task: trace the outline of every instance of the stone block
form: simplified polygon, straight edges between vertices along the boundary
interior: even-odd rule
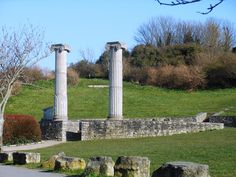
[[[103,156],[99,157],[94,157],[90,158],[85,170],[83,176],[88,176],[92,174],[99,175],[110,176],[114,176],[114,166],[115,164],[111,157],[106,157]]]
[[[0,155],[0,163],[4,163],[8,161],[12,161],[13,159],[12,152],[1,152]]]
[[[13,163],[16,164],[20,164],[20,165],[32,163],[40,163],[40,153],[36,153],[24,152],[14,152],[13,155]]]
[[[121,156],[123,157],[119,157],[116,162],[114,167],[114,171],[115,177],[149,177],[150,175],[150,161],[147,157],[143,157],[131,156],[129,157],[125,156]]]
[[[86,166],[85,160],[81,158],[73,157],[72,157],[61,156],[56,159],[55,164],[54,170],[84,170]]]
[[[236,127],[236,116],[213,116],[209,118],[209,122],[214,123],[224,123],[225,126],[230,127]]]
[[[207,118],[207,113],[201,112],[203,113],[198,113],[195,117],[195,119],[194,117],[195,122],[201,123],[205,121]]]
[[[153,172],[152,177],[210,177],[208,170],[208,165],[201,164],[189,162],[175,161],[177,162],[168,162],[162,165],[160,168]]]
[[[48,169],[54,169],[55,165],[55,163],[56,159],[62,156],[65,156],[65,153],[63,152],[61,152],[56,155],[51,156],[48,160],[42,163],[42,167]]]
[[[66,141],[66,134],[67,122],[65,121],[56,121],[46,120],[42,119],[40,123],[40,127],[42,134],[42,139],[45,140],[53,140]]]

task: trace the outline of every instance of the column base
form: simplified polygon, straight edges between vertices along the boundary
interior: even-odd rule
[[[68,121],[68,117],[55,117],[54,116],[53,121]]]
[[[42,139],[45,140],[56,140],[65,142],[66,140],[67,122],[68,121],[62,120],[62,121],[58,119],[56,120],[43,120],[40,122],[40,126],[42,133]]]
[[[117,116],[119,117],[112,116],[108,116],[108,119],[106,120],[123,120],[123,116]]]

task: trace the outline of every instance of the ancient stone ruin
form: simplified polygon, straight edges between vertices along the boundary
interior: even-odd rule
[[[51,46],[51,50],[54,51],[55,51],[55,85],[54,104],[54,118],[53,116],[54,121],[67,121],[68,119],[68,108],[67,89],[67,53],[70,52],[70,47],[67,45],[59,44],[55,44]]]
[[[51,46],[51,50],[55,52],[55,69],[56,73],[54,103],[54,112],[52,112],[52,108],[45,108],[44,117],[41,122],[42,136],[45,139],[54,139],[62,141],[66,141],[68,139],[85,140],[104,139],[127,138],[131,138],[155,136],[163,136],[184,133],[197,132],[224,128],[224,123],[207,123],[203,121],[206,119],[206,113],[200,114],[193,117],[183,118],[158,118],[136,119],[123,119],[123,102],[122,104],[123,96],[122,89],[123,85],[122,68],[122,51],[127,48],[125,44],[116,41],[106,43],[106,48],[109,52],[109,99],[108,118],[99,120],[82,120],[72,121],[68,120],[68,116],[67,109],[68,111],[67,98],[67,67],[66,63],[67,59],[67,55],[70,51],[70,47],[68,45],[60,44],[55,44]]]
[[[195,163],[191,162],[175,161],[177,162],[168,162],[162,165],[160,168],[153,172],[152,177],[210,177],[209,173],[209,169],[208,165]]]
[[[123,97],[123,83],[123,76],[122,69],[123,71],[122,60],[122,50],[126,48],[125,44],[118,42],[108,42],[106,45],[106,49],[108,50],[110,54],[109,61],[109,114],[108,116],[109,120],[119,120],[123,118],[123,109],[122,105]]]

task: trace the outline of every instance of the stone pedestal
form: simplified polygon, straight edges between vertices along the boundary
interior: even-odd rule
[[[51,46],[51,50],[54,51],[55,51],[55,86],[54,105],[54,120],[57,121],[67,121],[68,119],[68,111],[67,96],[67,53],[70,52],[70,47],[67,45],[59,44],[55,44]]]
[[[66,135],[67,129],[67,125],[68,121],[59,121],[47,120],[43,120],[40,122],[40,126],[42,134],[42,139],[45,140],[57,140],[65,142],[67,140]]]
[[[123,68],[122,63],[122,49],[126,49],[125,45],[119,42],[108,42],[106,45],[106,49],[109,50],[109,98],[109,113],[108,117],[111,121],[113,119],[117,120],[122,119],[123,115],[122,106],[123,99],[122,92],[123,83],[122,85],[123,80],[123,76],[122,71]]]

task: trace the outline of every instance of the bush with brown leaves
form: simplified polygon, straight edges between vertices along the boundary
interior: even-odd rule
[[[74,86],[78,84],[79,80],[79,75],[74,69],[70,68],[67,70],[67,81],[68,85]]]
[[[170,65],[166,65],[158,68],[149,68],[148,71],[148,75],[147,84],[152,85],[173,89],[184,89],[189,90],[194,89],[201,88],[205,86],[205,82],[204,75],[201,69],[197,67],[191,67],[184,65],[174,66]]]
[[[39,123],[38,123],[34,117],[27,115],[5,115],[4,118],[3,138],[3,144],[18,144],[32,142],[37,142],[41,140],[41,132]]]

